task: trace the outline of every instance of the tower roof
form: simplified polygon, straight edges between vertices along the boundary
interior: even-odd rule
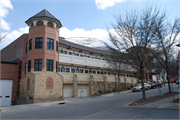
[[[45,17],[52,19],[59,22],[61,26],[62,26],[61,22],[49,12],[45,9],[44,9],[35,15],[29,18],[25,23],[28,23],[31,19],[35,19]]]
[[[47,17],[60,21],[50,13],[45,9],[41,11],[32,17],[31,18],[45,17]]]

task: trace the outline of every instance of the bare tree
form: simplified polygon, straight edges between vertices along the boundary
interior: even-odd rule
[[[170,72],[175,65],[173,62],[175,55],[173,53],[173,48],[176,42],[176,39],[179,34],[180,36],[180,19],[175,19],[174,23],[172,24],[168,23],[164,24],[157,24],[157,30],[156,28],[158,38],[159,38],[158,44],[158,48],[157,50],[153,52],[155,57],[157,60],[160,66],[165,69],[167,73],[167,77],[168,83],[169,92],[171,92],[170,81]]]
[[[110,50],[110,54],[109,56],[105,56],[108,63],[108,66],[106,66],[111,72],[118,73],[116,74],[118,77],[118,91],[120,92],[121,81],[120,76],[126,71],[132,70],[131,66],[126,63],[127,62],[123,60],[121,56],[117,50]],[[129,55],[127,54],[126,54],[127,56]]]
[[[147,56],[151,56],[151,49],[156,49],[156,45],[159,38],[156,31],[161,26],[157,26],[157,24],[163,24],[166,16],[166,13],[160,14],[160,11],[155,8],[151,7],[144,10],[140,13],[139,13],[135,11],[130,12],[130,13],[126,12],[126,16],[123,18],[124,17],[120,15],[117,17],[115,17],[115,23],[111,23],[113,30],[109,30],[109,43],[106,43],[106,47],[117,50],[117,54],[120,54],[123,60],[124,60],[137,70],[139,78],[140,78],[142,86],[142,93],[143,99],[146,99],[146,96],[144,86],[144,82],[145,76],[148,71],[147,69],[149,65],[153,58],[154,57],[149,57]],[[123,53],[128,52],[128,57]]]

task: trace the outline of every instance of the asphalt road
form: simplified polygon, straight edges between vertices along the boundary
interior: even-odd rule
[[[130,93],[116,94],[109,94],[95,97],[83,98],[69,98],[65,100],[67,104],[58,105],[58,104],[51,106],[38,106],[37,104],[37,107],[32,109],[30,108],[16,109],[18,110],[7,112],[1,112],[1,119],[179,119],[179,109],[172,109],[168,108],[162,109],[153,108],[131,107],[126,106],[133,101],[138,99],[142,97],[142,93],[140,92],[128,92]],[[148,97],[156,95],[158,95],[158,89],[151,89],[146,91],[146,96]],[[166,86],[162,88],[162,92],[164,93],[168,91],[168,89],[167,84]],[[178,89],[177,85],[174,85],[174,91],[178,91]]]

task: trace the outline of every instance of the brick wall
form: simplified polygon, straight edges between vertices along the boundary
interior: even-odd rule
[[[25,39],[28,39],[28,34],[24,34],[18,38],[6,47],[5,48],[1,50],[1,61],[9,61],[9,62],[14,60],[18,58],[20,58],[21,61],[23,57],[23,44]]]
[[[18,89],[18,82],[19,68],[19,62],[17,63],[9,63],[1,62],[1,79],[8,79],[13,80],[12,96],[12,102],[13,104],[17,95]]]

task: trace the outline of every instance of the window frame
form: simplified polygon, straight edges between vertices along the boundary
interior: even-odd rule
[[[38,37],[36,38],[35,39],[35,49],[42,49],[43,47],[43,38],[42,37]],[[38,41],[37,42],[37,40],[38,40]],[[42,40],[42,41],[41,42],[41,40]]]
[[[28,60],[28,72],[32,71],[31,70],[31,60]]]
[[[28,54],[28,46],[29,46],[27,42],[26,47],[26,54]]]
[[[34,59],[34,71],[42,71],[42,59]],[[36,68],[36,64],[38,68],[37,70]],[[36,61],[37,61],[37,62],[36,63]],[[40,63],[40,61],[41,61],[41,62]]]
[[[54,61],[50,59],[46,59],[46,71],[53,71],[53,63]],[[48,61],[49,61],[49,62],[48,63]],[[52,64],[51,63],[52,61]],[[51,67],[52,66],[52,69]]]
[[[47,49],[52,50],[54,50],[54,39],[48,38],[47,39]],[[48,41],[49,39],[49,43]]]
[[[30,39],[29,42],[29,52],[32,48],[32,39]]]

